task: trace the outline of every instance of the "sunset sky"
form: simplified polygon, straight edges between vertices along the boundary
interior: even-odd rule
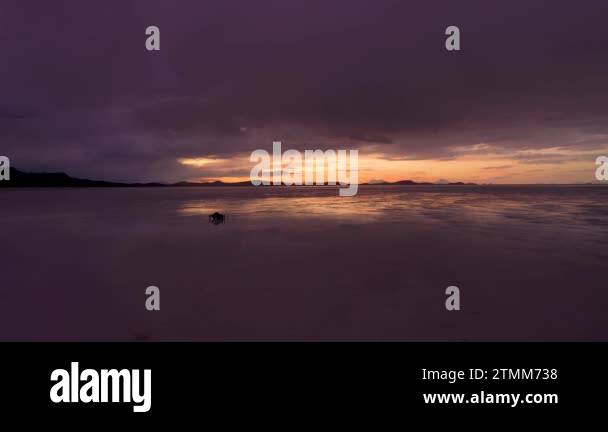
[[[247,180],[252,166],[248,156],[254,149],[272,150],[272,141],[281,140],[285,149],[359,149],[360,180],[470,181],[484,183],[570,183],[594,181],[596,157],[608,154],[608,3],[604,0],[439,1],[435,0],[212,1],[108,0],[103,2],[6,0],[0,6],[0,154],[10,157],[13,166],[26,171],[63,171],[79,177],[124,181]],[[445,51],[445,29],[454,24],[462,31],[462,52]],[[161,28],[161,51],[147,52],[145,29],[152,24]]]

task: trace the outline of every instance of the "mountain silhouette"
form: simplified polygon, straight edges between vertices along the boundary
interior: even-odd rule
[[[156,182],[144,183],[128,183],[83,179],[72,177],[65,173],[60,172],[52,173],[27,173],[12,167],[10,169],[10,180],[0,181],[0,187],[178,187],[191,186],[196,187],[205,186],[209,187],[226,186],[240,186],[251,185],[251,182],[225,183],[220,181],[208,182],[181,182],[169,184]]]
[[[11,167],[9,180],[0,181],[0,187],[115,187],[138,186],[160,186],[163,184],[157,183],[140,183],[130,184],[115,182],[101,181],[75,178],[61,172],[51,173],[27,173]]]
[[[184,181],[170,184],[154,182],[146,183],[128,183],[114,182],[76,178],[62,172],[46,173],[27,173],[12,167],[10,169],[10,180],[6,180],[0,181],[0,188],[5,187],[116,187],[216,187],[253,186],[250,181],[235,182],[229,183],[220,181],[202,182],[190,182]],[[417,182],[410,180],[402,180],[394,182],[387,182],[383,181],[371,183],[362,183],[361,185],[377,186],[388,185],[431,185],[434,183],[421,182]],[[446,183],[449,185],[474,185],[474,183],[466,183],[459,182],[455,183]]]

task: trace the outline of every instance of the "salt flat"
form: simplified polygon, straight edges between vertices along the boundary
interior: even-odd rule
[[[608,278],[608,188],[593,186],[362,186],[355,197],[340,197],[332,188],[183,188],[2,190],[0,220],[0,340],[507,340],[608,340],[608,292],[605,282]],[[452,285],[460,287],[462,311],[447,312],[444,306],[445,288]],[[161,288],[162,310],[150,312],[145,309],[145,288],[151,285]],[[228,215],[227,224],[208,224],[208,215],[216,210]]]

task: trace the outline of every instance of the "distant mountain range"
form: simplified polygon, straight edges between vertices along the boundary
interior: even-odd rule
[[[74,178],[65,173],[27,173],[10,167],[10,180],[0,181],[0,188],[3,187],[193,187],[252,186],[251,181],[235,182],[229,183],[220,181],[204,182],[195,182],[161,183],[154,182],[150,183],[124,183]],[[375,181],[372,183],[364,183],[360,185],[376,186],[389,185],[433,185],[433,183],[419,182],[415,182],[411,180],[403,180],[395,182]],[[454,183],[446,183],[449,185],[474,185],[474,183],[467,183],[458,182]]]
[[[0,181],[0,187],[196,187],[205,186],[209,187],[218,186],[244,186],[251,185],[251,182],[226,183],[220,181],[208,182],[181,182],[168,184],[156,182],[146,183],[128,183],[83,179],[72,177],[65,173],[27,173],[11,167],[10,170],[10,180],[6,181]]]
[[[410,180],[402,180],[394,182],[379,181],[375,181],[372,183],[363,183],[362,185],[378,186],[387,185],[476,185],[476,183],[451,182],[445,183],[418,182]]]

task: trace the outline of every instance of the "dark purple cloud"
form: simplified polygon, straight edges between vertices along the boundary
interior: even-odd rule
[[[369,147],[392,158],[455,157],[454,147],[487,142],[504,150],[561,146],[584,148],[604,144],[608,129],[608,4],[602,0],[572,1],[439,1],[435,0],[213,1],[108,0],[103,2],[6,0],[0,6],[0,153],[10,155],[15,165],[28,169],[55,169],[92,177],[140,180],[181,180],[189,171],[175,163],[178,157],[231,154],[269,146],[272,139],[287,140],[294,148],[340,141],[344,146]],[[443,49],[447,25],[458,25],[462,32],[462,52],[451,53]],[[161,51],[150,53],[144,49],[145,29],[152,24],[161,28]]]

